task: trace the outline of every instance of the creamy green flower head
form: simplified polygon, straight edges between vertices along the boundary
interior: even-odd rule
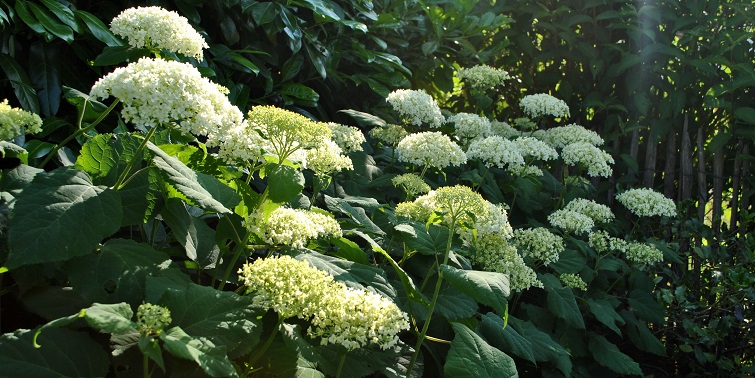
[[[382,127],[376,127],[370,130],[369,134],[374,138],[388,145],[395,146],[404,138],[410,134],[400,125],[391,125],[393,124]]]
[[[609,207],[584,198],[578,198],[569,202],[564,208],[564,209],[578,212],[591,218],[595,223],[605,223],[611,221],[614,217],[614,215]]]
[[[575,211],[565,209],[561,209],[555,211],[548,216],[548,220],[552,226],[558,227],[567,232],[577,234],[590,233],[595,224],[594,223],[593,219],[585,215]]]
[[[472,260],[476,264],[481,266],[484,270],[502,273],[508,275],[511,290],[520,292],[531,287],[543,287],[543,283],[538,280],[537,275],[532,268],[526,265],[521,255],[518,254],[516,247],[503,241],[495,235],[489,235],[491,236],[478,238]]]
[[[610,154],[591,144],[586,142],[576,142],[566,146],[561,150],[561,155],[565,164],[570,165],[587,167],[587,175],[594,177],[610,177],[613,171],[609,164],[613,164],[614,160]]]
[[[456,72],[457,77],[474,88],[483,90],[492,89],[505,83],[505,81],[511,79],[511,76],[505,70],[499,69],[482,64],[483,65],[477,65],[470,68],[462,68]]]
[[[302,210],[313,223],[319,237],[334,238],[342,237],[342,230],[339,223],[332,214],[325,210],[313,206],[310,210]]]
[[[189,23],[187,19],[175,12],[166,10],[156,6],[126,9],[112,20],[110,28],[113,33],[127,39],[130,46],[137,48],[162,49],[194,57],[199,61],[203,61],[203,49],[209,47],[204,39]]]
[[[312,170],[317,175],[323,177],[344,170],[353,170],[353,162],[348,156],[342,155],[343,152],[337,143],[331,140],[326,140],[323,145],[317,148],[306,150],[306,167]]]
[[[489,136],[492,133],[490,120],[485,117],[469,113],[458,113],[448,118],[446,122],[454,123],[456,136],[461,139],[470,139]]]
[[[436,100],[422,90],[414,90],[400,89],[394,91],[389,94],[386,100],[408,125],[409,124],[419,127],[426,123],[432,128],[437,128],[444,124],[445,120],[438,105]]]
[[[280,207],[272,211],[262,227],[251,222],[247,222],[250,231],[261,228],[264,232],[264,236],[267,242],[274,245],[287,245],[296,248],[303,248],[309,240],[321,237],[341,236],[341,231],[340,227],[335,219],[320,212]]]
[[[549,129],[540,135],[539,139],[541,139],[555,148],[563,148],[570,144],[581,142],[592,144],[594,146],[600,146],[604,144],[604,141],[602,137],[594,131],[589,130],[578,124],[568,124],[570,125],[556,127]]]
[[[655,263],[663,261],[663,254],[656,246],[635,242],[630,242],[627,246],[626,256],[628,260],[642,266],[655,264]]]
[[[522,133],[514,128],[506,122],[494,120],[491,123],[491,134],[499,136],[508,139],[520,136]]]
[[[565,286],[584,291],[588,290],[587,289],[587,285],[581,277],[577,274],[565,273],[567,274],[562,274],[558,277]]]
[[[7,98],[0,103],[0,140],[4,141],[13,139],[23,134],[34,134],[41,131],[43,122],[37,114],[18,108],[10,107]]]
[[[136,128],[143,131],[161,125],[172,125],[186,133],[207,136],[207,145],[211,147],[219,145],[231,129],[243,127],[245,122],[241,111],[230,103],[227,97],[227,89],[203,77],[195,67],[187,63],[148,58],[141,58],[136,62],[117,69],[97,81],[89,92],[92,97],[103,99],[113,96],[123,103],[121,114],[126,121],[134,124]]]
[[[673,201],[662,194],[654,191],[648,188],[639,188],[637,189],[631,189],[617,195],[615,198],[634,214],[638,216],[661,216],[676,217],[676,207]]]
[[[165,328],[169,326],[172,321],[169,309],[165,307],[157,305],[145,303],[140,305],[137,310],[137,328],[140,333],[155,336],[160,334]]]
[[[415,201],[399,203],[394,214],[422,222],[427,221],[435,213],[445,225],[450,225],[454,222],[456,226],[461,226],[474,229],[476,218],[484,219],[490,210],[487,206],[488,202],[470,188],[462,185],[456,185],[439,188],[419,197]],[[504,213],[504,223],[507,224]]]
[[[429,192],[431,188],[424,180],[417,175],[410,173],[395,176],[391,181],[394,187],[403,189],[406,193],[408,198],[413,198],[420,194],[424,194]]]
[[[526,117],[521,117],[513,120],[513,124],[517,129],[522,130],[529,131],[534,130],[537,128],[537,124],[528,118]]]
[[[547,228],[541,227],[536,228],[520,229],[514,231],[513,243],[525,257],[529,256],[532,260],[541,261],[546,266],[554,262],[558,261],[561,253],[565,250],[563,238],[550,232]]]
[[[531,118],[535,118],[546,115],[550,115],[557,118],[569,117],[569,110],[568,106],[565,102],[550,95],[542,93],[538,94],[528,95],[523,97],[519,104],[527,115]]]
[[[287,158],[298,149],[311,149],[323,146],[326,140],[331,140],[331,131],[325,123],[316,122],[300,114],[273,106],[261,105],[252,108],[248,113],[247,118],[252,128],[258,132],[269,142],[272,154],[278,157],[281,161]]]
[[[469,160],[480,160],[488,167],[495,166],[502,169],[507,166],[524,166],[524,160],[515,142],[496,135],[488,137],[473,140],[470,144],[467,150],[466,155]]]
[[[530,157],[534,159],[546,161],[558,158],[558,154],[556,150],[544,142],[534,137],[520,137],[513,140],[520,153],[525,159]]]
[[[539,167],[530,165],[523,166],[514,166],[510,167],[510,172],[514,175],[518,177],[525,177],[529,176],[538,177],[542,177],[544,174],[542,170]]]
[[[609,235],[607,231],[600,230],[589,233],[589,245],[599,253],[604,253],[614,251],[626,253],[628,245],[626,241]]]
[[[327,122],[326,124],[331,131],[333,140],[344,152],[363,151],[362,145],[366,140],[364,135],[360,129],[356,127],[344,125],[332,122]]]
[[[419,166],[428,166],[442,169],[450,165],[458,166],[465,163],[467,159],[463,150],[446,135],[440,132],[419,132],[407,136],[398,143],[396,150],[399,161],[415,164]]]

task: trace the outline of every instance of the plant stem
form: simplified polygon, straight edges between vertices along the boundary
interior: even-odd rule
[[[149,370],[149,359],[146,353],[143,356],[143,376],[144,378],[148,378],[151,376]]]
[[[156,126],[150,129],[150,130],[138,147],[134,154],[134,158],[130,160],[128,164],[117,180],[113,187],[114,190],[117,190],[121,188],[128,175],[135,164],[137,160],[137,158],[141,153],[146,145],[154,134],[156,129]]]
[[[252,233],[246,232],[244,239],[236,246],[234,255],[224,274],[223,278],[218,286],[218,290],[223,290],[224,286],[228,279],[234,266],[238,260],[242,251],[246,249],[246,245]],[[258,203],[256,209],[252,213],[259,211],[261,209],[265,202],[269,192],[268,191],[269,187],[267,187],[261,196]]]
[[[345,361],[346,356],[345,352],[341,357],[339,363],[336,374],[335,378],[340,378]]]
[[[278,321],[275,327],[265,342],[262,347],[252,358],[249,363],[249,367],[253,368],[255,363],[262,357],[272,343],[276,336],[284,320],[279,316]]]

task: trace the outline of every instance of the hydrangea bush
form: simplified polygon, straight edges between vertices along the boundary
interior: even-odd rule
[[[274,376],[452,376],[463,370],[474,376],[533,374],[589,375],[591,371],[641,375],[641,366],[616,346],[621,342],[648,353],[664,353],[652,329],[664,316],[653,295],[653,270],[673,255],[658,231],[664,220],[675,215],[674,204],[650,189],[626,189],[615,197],[629,212],[612,212],[612,199],[595,198],[593,183],[612,174],[613,159],[597,133],[577,124],[550,127],[544,118],[566,119],[570,113],[564,102],[546,94],[527,96],[520,103],[525,113],[496,118],[482,110],[445,117],[436,100],[422,90],[396,90],[385,98],[396,116],[369,129],[315,120],[309,116],[271,105],[255,105],[245,114],[228,100],[229,90],[205,76],[199,66],[205,41],[182,17],[157,7],[125,10],[111,22],[111,32],[151,54],[109,71],[86,93],[71,91],[69,99],[82,116],[71,135],[35,157],[9,140],[40,131],[40,117],[0,103],[4,156],[19,158],[21,165],[2,171],[3,231],[2,272],[12,279],[19,303],[42,320],[31,330],[21,329],[0,338],[1,351],[25,350],[4,360],[4,370],[51,368],[57,376],[70,374],[51,362],[69,358],[75,366],[91,362],[91,376],[102,376],[122,368],[145,375]],[[474,67],[460,71],[457,77],[484,92],[511,79],[502,68]],[[61,303],[52,310],[42,303]]]

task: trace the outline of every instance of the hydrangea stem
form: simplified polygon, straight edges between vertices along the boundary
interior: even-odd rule
[[[265,353],[277,335],[282,324],[283,320],[279,314],[277,323],[274,329],[273,329],[260,350],[255,354],[249,362],[248,368],[254,369],[254,366],[257,362]]]
[[[345,352],[341,357],[339,363],[336,374],[335,378],[340,378],[345,361],[346,356]]]
[[[119,177],[116,183],[114,184],[113,189],[118,190],[123,186],[124,182],[128,176],[138,159],[137,158],[141,153],[146,145],[154,134],[157,127],[151,128],[138,147],[134,154],[134,158],[130,160],[128,164],[124,170]]]

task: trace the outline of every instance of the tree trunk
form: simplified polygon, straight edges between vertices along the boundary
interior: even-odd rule
[[[658,142],[653,135],[653,129],[651,126],[647,140],[645,154],[645,165],[643,181],[644,186],[648,188],[654,188],[654,180],[656,165],[656,161]]]
[[[676,178],[676,159],[677,153],[675,128],[672,128],[669,132],[667,139],[665,163],[663,175],[664,179],[664,195],[669,198],[676,199],[675,187],[674,183]],[[681,179],[679,181],[681,184]]]

